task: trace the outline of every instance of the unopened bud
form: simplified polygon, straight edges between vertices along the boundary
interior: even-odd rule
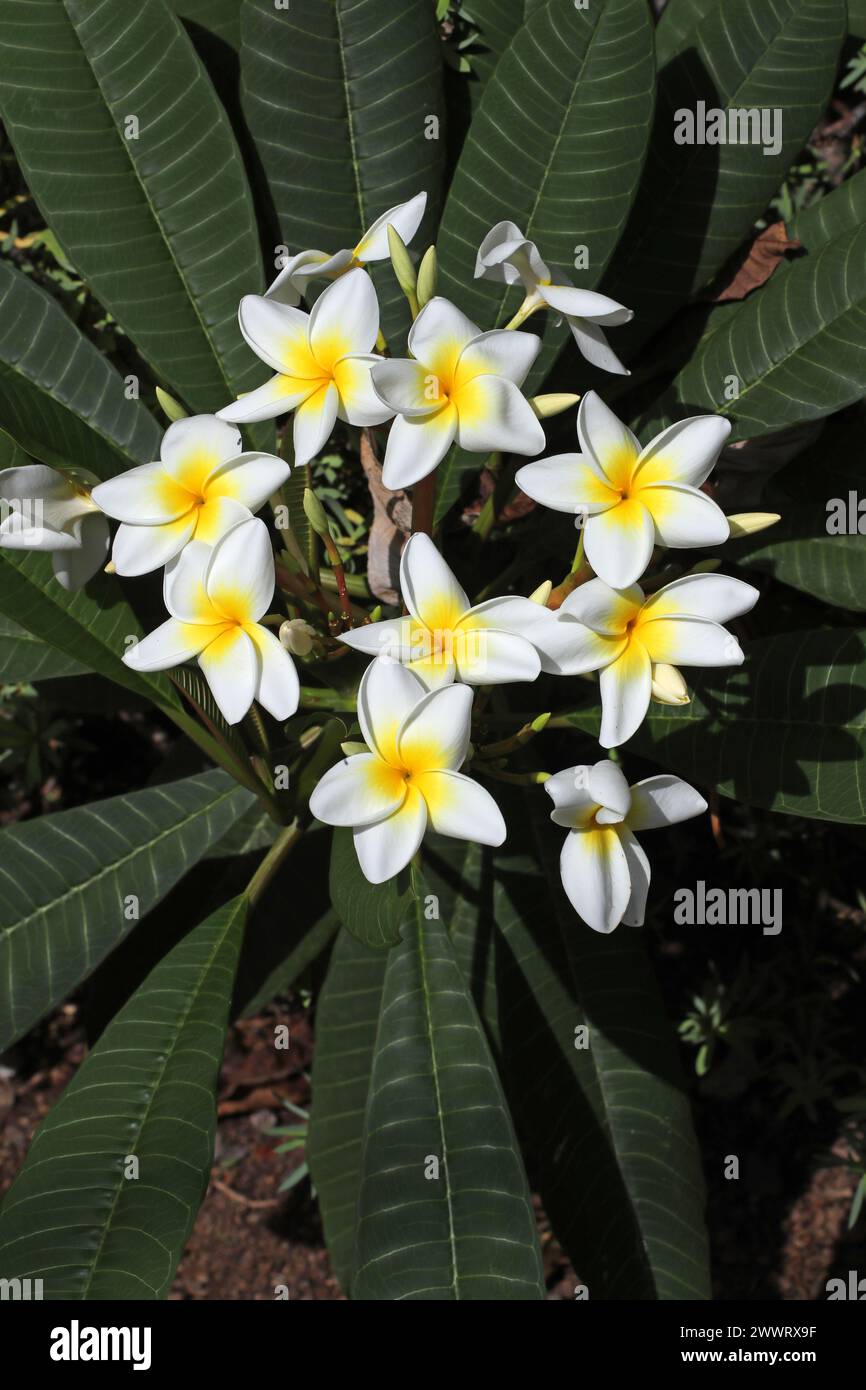
[[[303,509],[314,531],[320,536],[330,538],[330,529],[324,507],[312,489],[304,488]]]
[[[341,749],[346,757],[350,757],[362,753],[366,753],[370,751],[364,742],[346,741],[341,744]]]
[[[175,422],[181,419],[187,418],[187,412],[174,397],[157,385],[156,390],[157,400],[164,413],[170,421]]]
[[[548,580],[541,584],[529,597],[531,601],[542,606],[546,606],[553,588],[552,581]]]
[[[424,255],[420,263],[417,276],[417,297],[419,308],[423,308],[426,303],[436,295],[438,276],[438,262],[435,246],[430,246]]]
[[[388,241],[391,261],[398,284],[405,295],[412,300],[416,297],[417,277],[415,269],[405,243],[393,226],[389,224],[387,228]]]
[[[278,635],[281,645],[292,654],[301,657],[309,655],[312,650],[317,631],[305,620],[300,618],[285,620],[280,626]]]
[[[530,402],[535,413],[538,418],[547,418],[555,416],[578,404],[581,396],[569,393],[550,393],[533,397]]]
[[[780,514],[756,512],[730,515],[727,519],[729,524],[731,538],[738,538],[759,532],[770,527],[778,522],[781,518]]]
[[[661,703],[668,705],[682,705],[690,702],[690,698],[685,681],[680,671],[674,666],[664,663],[655,663],[652,668],[652,677],[651,690],[652,698]]]

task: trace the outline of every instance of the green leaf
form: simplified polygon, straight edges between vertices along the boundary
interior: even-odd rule
[[[219,770],[11,826],[0,832],[0,973],[8,983],[0,1000],[0,1052],[19,1037],[74,988],[166,893],[252,803],[252,795]]]
[[[782,266],[762,289],[742,302],[702,344],[674,381],[671,393],[679,409],[687,407],[690,414],[712,409],[733,419],[732,439],[756,437],[801,422],[826,416],[866,395],[866,222],[866,173],[862,173],[796,220],[792,231],[802,239],[808,253]]]
[[[356,246],[364,232],[381,213],[427,189],[428,213],[414,244],[423,251],[436,224],[445,132],[433,132],[428,120],[443,121],[441,45],[432,0],[328,0],[308,0],[284,9],[246,0],[242,13],[242,97],[246,118],[269,183],[283,243],[293,252],[312,247],[329,253]],[[398,340],[408,327],[408,309],[388,264],[374,270],[386,338]]]
[[[408,871],[379,885],[370,884],[362,873],[354,848],[352,830],[338,828],[333,834],[329,883],[332,903],[345,928],[361,943],[372,948],[387,949],[399,941],[401,929],[413,914],[414,898]]]
[[[687,778],[747,804],[811,818],[856,824],[866,824],[866,631],[824,629],[807,632],[789,632],[742,644],[747,661],[740,669],[687,673],[692,699],[689,705],[675,707],[652,704],[649,715],[629,746]],[[570,725],[596,735],[600,723],[598,709],[579,711],[567,717]]]
[[[655,42],[657,67],[660,71],[672,58],[683,51],[694,38],[694,33],[701,20],[717,6],[718,0],[668,0],[656,27]]]
[[[162,430],[138,399],[126,399],[124,379],[42,288],[0,258],[0,419],[4,428],[27,453],[50,465],[72,465],[89,470],[105,480],[129,466],[157,458]]]
[[[605,290],[637,312],[634,322],[618,332],[617,343],[633,351],[691,295],[709,281],[750,232],[813,129],[832,90],[845,23],[844,0],[779,0],[755,5],[752,0],[723,0],[698,23],[684,50],[660,72],[655,125],[640,191]],[[708,111],[780,111],[779,149],[765,154],[764,143],[676,143],[675,130],[683,128],[678,112],[696,116],[698,102],[704,102]]]
[[[4,1278],[42,1278],[45,1299],[134,1300],[165,1298],[209,1181],[216,1128],[216,1087],[222,1055],[232,986],[248,903],[244,896],[232,900],[193,930],[160,962],[110,1024],[36,1134],[23,1167],[5,1199],[0,1216],[0,1272]]]
[[[57,651],[6,616],[0,614],[0,683],[31,683],[48,678],[74,676],[86,672],[88,668],[71,657]]]
[[[558,858],[564,831],[548,826],[542,808],[531,806],[527,852],[493,851],[431,838],[424,867],[451,928],[460,964],[491,1034],[495,1056],[524,1147],[530,1174],[554,1229],[592,1299],[705,1299],[710,1295],[701,1165],[673,1036],[640,934],[623,928],[608,938],[592,932],[579,921],[559,888]],[[505,814],[526,824],[527,805],[515,797]],[[581,1029],[588,1029],[587,1045],[579,1046]]]
[[[365,1109],[378,1023],[387,956],[383,951],[364,946],[344,929],[338,935],[316,1010],[316,1038],[312,1074],[312,1102],[307,1155],[319,1203],[330,1259],[343,1290],[350,1293],[354,1255],[357,1205]]]
[[[487,83],[502,55],[525,20],[530,6],[523,0],[474,0],[471,9],[472,35],[468,53],[471,65],[471,75],[468,85],[468,95],[474,113],[483,95]]]
[[[194,411],[214,411],[257,382],[262,373],[241,337],[236,318],[240,296],[262,291],[262,271],[253,209],[240,154],[227,116],[180,21],[162,0],[104,0],[96,7],[87,0],[31,0],[26,7],[7,5],[0,12],[0,35],[6,54],[0,88],[3,118],[31,192],[63,248],[99,300],[119,322],[157,374]]]
[[[172,7],[183,21],[202,29],[220,39],[236,51],[240,48],[240,18],[241,0],[171,0]]]
[[[449,935],[442,921],[424,918],[424,885],[419,883],[415,915],[400,944],[389,953],[365,1118],[353,1298],[379,1300],[536,1300],[544,1297],[541,1257],[530,1195],[510,1117],[483,1029],[457,964]],[[429,1170],[432,1159],[438,1160],[438,1172]]]
[[[599,282],[627,218],[637,188],[650,129],[655,75],[650,18],[645,0],[606,0],[579,11],[570,0],[552,0],[532,13],[495,68],[462,151],[447,198],[438,242],[440,293],[455,302],[484,330],[507,322],[519,306],[523,290],[474,277],[476,250],[491,227],[503,219],[514,221],[528,238],[537,242],[544,260],[586,290]],[[528,329],[542,334],[544,346],[524,388],[530,394],[543,379],[570,335],[567,325],[549,313],[531,318]],[[455,449],[437,471],[437,520],[456,502],[468,473],[481,465],[478,456]],[[574,268],[579,247],[587,248],[588,267]]]

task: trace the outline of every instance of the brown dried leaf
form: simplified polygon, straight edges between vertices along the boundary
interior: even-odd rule
[[[721,303],[741,300],[768,280],[786,252],[800,248],[801,242],[789,239],[784,221],[779,221],[770,225],[757,236],[736,264],[724,272],[702,298],[709,302]]]
[[[404,543],[411,531],[412,507],[410,497],[404,490],[390,491],[382,484],[382,469],[376,454],[370,430],[361,431],[360,457],[373,503],[374,512],[368,547],[368,582],[371,592],[385,604],[394,605],[399,604],[399,560]]]

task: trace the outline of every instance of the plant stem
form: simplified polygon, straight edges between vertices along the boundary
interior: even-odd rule
[[[412,530],[413,534],[420,532],[432,537],[435,499],[435,473],[432,473],[415,484],[412,494]]]
[[[251,907],[255,906],[284,859],[303,834],[303,829],[297,820],[281,831],[255,871],[245,891]]]
[[[322,709],[337,712],[354,712],[356,708],[356,701],[354,697],[344,696],[335,691],[318,689],[309,687],[301,687],[300,694],[300,706],[312,709]]]

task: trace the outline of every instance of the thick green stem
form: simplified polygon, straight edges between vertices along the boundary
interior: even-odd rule
[[[246,890],[246,894],[251,906],[255,906],[285,858],[303,834],[303,829],[297,821],[282,830],[252,876]]]

